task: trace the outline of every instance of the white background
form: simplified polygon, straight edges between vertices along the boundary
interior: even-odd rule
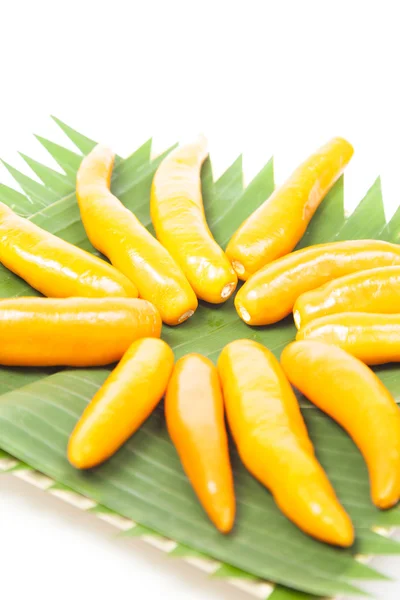
[[[333,135],[344,135],[354,144],[356,153],[347,174],[346,203],[350,209],[381,173],[388,216],[399,205],[400,125],[399,57],[400,49],[396,1],[311,1],[170,1],[30,1],[0,1],[0,156],[28,173],[17,150],[56,166],[30,133],[38,133],[67,144],[48,115],[52,113],[94,139],[111,144],[119,154],[127,154],[153,133],[157,150],[200,131],[207,133],[217,174],[243,150],[248,179],[274,152],[277,183],[310,152]],[[0,477],[0,553],[1,561],[0,596],[13,600],[41,592],[41,598],[93,598],[99,600],[120,597],[208,600],[244,600],[246,596],[138,542],[116,539],[109,527],[12,477]],[[400,597],[400,582],[369,586],[381,599],[392,600]],[[384,571],[400,580],[400,559],[386,558],[377,562]],[[11,184],[11,176],[1,167],[0,181]]]

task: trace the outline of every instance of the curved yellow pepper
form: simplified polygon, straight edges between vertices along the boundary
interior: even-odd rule
[[[343,312],[365,312],[390,314],[400,312],[400,266],[393,266],[366,270],[348,275],[334,280],[314,290],[304,293],[296,300],[293,310],[294,321],[298,329],[304,326],[314,319],[328,315]]]
[[[207,155],[206,142],[204,138],[200,138],[198,142],[180,147],[172,152],[163,160],[154,177],[151,194],[151,216],[157,237],[181,267],[198,298],[213,303],[221,303],[231,296],[237,285],[237,277],[226,255],[213,238],[206,221],[202,199],[200,174],[201,166]]]
[[[400,265],[400,245],[377,240],[356,240],[350,241],[336,242],[312,246],[292,253],[269,264],[252,276],[242,287],[238,292],[235,299],[235,306],[240,317],[249,325],[264,325],[276,322],[290,314],[298,297],[302,294],[341,276],[371,268],[394,265]]]
[[[349,312],[330,315],[313,320],[297,332],[296,340],[314,340],[339,346],[368,365],[374,365],[400,361],[400,314],[391,315],[370,313],[353,313]]]
[[[324,542],[347,547],[353,543],[354,533],[350,519],[338,500],[326,474],[317,460],[294,393],[278,362],[271,352],[261,345],[251,340],[238,340],[226,345],[218,359],[218,368],[222,384],[228,421],[241,458],[247,469],[271,491],[277,504],[284,514],[306,533]]]
[[[68,446],[68,457],[71,464],[80,469],[86,469],[96,466],[112,456],[141,425],[149,416],[163,396],[173,368],[174,358],[172,350],[163,340],[151,338],[145,338],[136,341],[131,345],[119,363],[96,393],[79,420],[70,438]]]
[[[184,321],[192,315],[197,307],[197,299],[181,269],[169,253],[150,233],[139,221],[109,190],[114,160],[114,154],[110,149],[102,146],[97,146],[83,160],[77,174],[76,193],[83,223],[91,243],[111,261],[113,265],[137,286],[140,296],[154,303],[161,315],[163,321],[170,325],[175,325]]]
[[[57,299],[49,298],[22,297],[0,300],[0,364],[12,366],[97,366],[109,364],[119,360],[132,342],[141,337],[161,337],[161,320],[157,310],[151,303],[140,299],[116,298],[77,298]]]
[[[168,430],[186,473],[201,503],[211,520],[221,533],[227,533],[232,529],[235,515],[235,499],[227,436],[224,417],[224,408],[221,388],[216,368],[209,359],[198,354],[189,354],[178,360],[168,386],[165,401],[165,413]]]
[[[400,411],[393,398],[373,371],[360,361],[336,346],[313,341],[302,341],[292,343],[285,348],[281,357],[281,364],[291,383],[303,393],[310,401],[340,424],[349,434],[363,455],[369,471],[372,501],[380,508],[388,508],[396,504],[400,497]]]
[[[137,297],[138,293],[136,287],[123,275],[105,261],[77,247],[42,229],[27,219],[19,216],[4,204],[0,202],[0,262],[10,270],[26,281],[31,286],[46,296],[63,298],[72,296],[79,297],[105,297],[109,296],[122,297]]]
[[[288,180],[279,188],[243,223],[233,236],[227,247],[226,252],[240,279],[247,280],[250,276],[270,262],[292,251],[305,232],[308,225],[317,208],[329,190],[337,180],[352,157],[353,147],[343,138],[334,138],[322,147],[297,168]]]

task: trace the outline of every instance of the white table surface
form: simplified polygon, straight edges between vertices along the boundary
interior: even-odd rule
[[[278,184],[307,154],[334,135],[344,135],[355,145],[356,155],[347,171],[346,207],[354,207],[378,174],[382,175],[387,215],[393,214],[400,200],[399,180],[400,98],[398,79],[399,36],[394,2],[387,1],[256,1],[148,2],[70,0],[66,2],[16,0],[0,3],[0,82],[0,156],[28,174],[29,170],[17,153],[17,149],[56,168],[54,161],[30,134],[37,133],[69,145],[47,115],[54,114],[85,134],[113,146],[122,156],[154,134],[156,151],[202,130],[209,137],[215,172],[219,173],[243,150],[247,180],[274,154],[276,178]],[[121,597],[208,600],[245,600],[246,594],[229,588],[224,582],[207,579],[203,573],[136,540],[117,539],[112,528],[9,475],[0,476],[1,597],[16,600],[40,591],[42,600],[94,597],[98,600]],[[392,557],[374,561],[397,581],[367,586],[382,600],[394,600],[400,597],[400,560]],[[0,181],[16,186],[5,169],[1,166]]]

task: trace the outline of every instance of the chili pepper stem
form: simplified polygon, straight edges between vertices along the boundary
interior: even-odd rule
[[[229,298],[231,296],[235,289],[237,284],[236,282],[232,282],[224,286],[221,293],[221,298],[223,298],[225,300]]]
[[[179,317],[178,322],[180,324],[184,322],[191,317],[194,313],[194,311],[192,310],[188,310]]]

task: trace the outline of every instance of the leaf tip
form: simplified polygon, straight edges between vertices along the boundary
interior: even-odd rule
[[[50,118],[53,120],[59,125],[63,124],[64,126],[64,124],[59,118],[54,115],[53,116],[51,113]]]
[[[0,158],[0,161],[7,170],[11,172],[14,168],[14,167],[2,158]]]

